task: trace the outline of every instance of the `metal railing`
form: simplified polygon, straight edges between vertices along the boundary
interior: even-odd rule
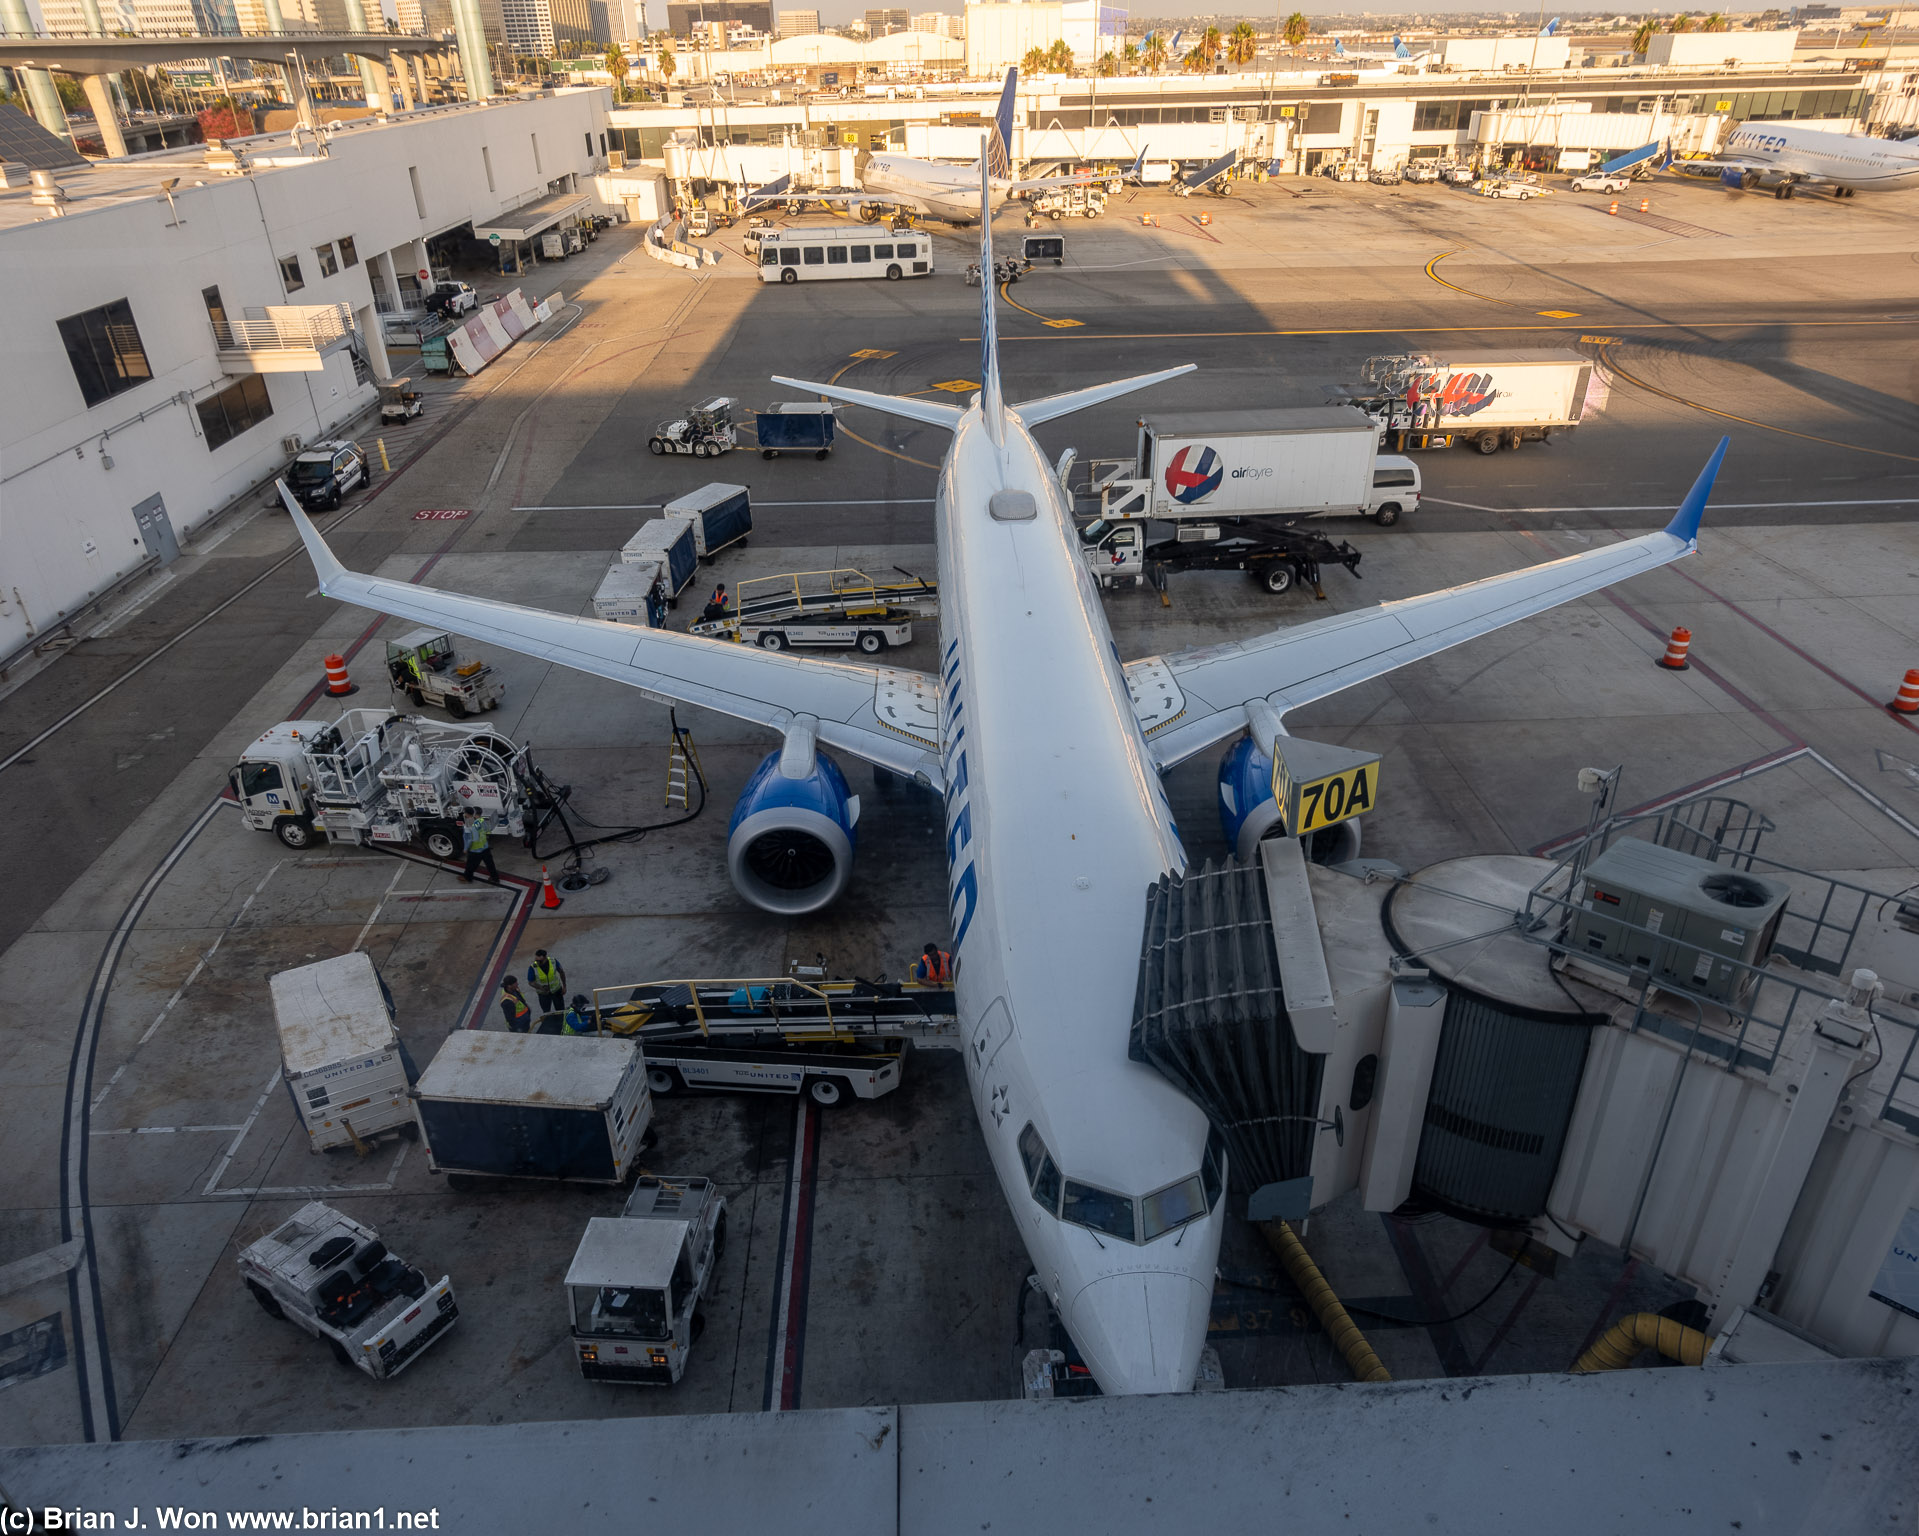
[[[264,319],[232,318],[209,322],[217,347],[223,351],[302,350],[320,351],[350,339],[355,329],[350,305],[343,304],[281,308],[277,317]]]
[[[710,1036],[715,1023],[735,1027],[772,1027],[793,1038],[842,1041],[853,1038],[834,1015],[834,998],[821,987],[789,977],[680,979],[594,988],[593,1001],[597,1031],[629,1037],[651,1022],[694,1022],[703,1036]],[[843,992],[841,1002],[851,1001]]]
[[[1839,993],[1813,982],[1812,975],[1842,976],[1859,930],[1873,906],[1893,899],[1887,894],[1766,859],[1755,851],[1774,824],[1744,802],[1708,796],[1644,815],[1608,820],[1568,847],[1530,891],[1516,921],[1524,935],[1585,966],[1611,973],[1627,983],[1619,993],[1633,1008],[1629,1031],[1650,1030],[1700,1054],[1770,1074],[1787,1035],[1796,1024],[1809,1025]],[[1743,872],[1770,874],[1790,888],[1768,960],[1783,960],[1808,977],[1800,979],[1769,963],[1758,966],[1715,952],[1712,963],[1732,968],[1732,984],[1716,997],[1566,942],[1582,905],[1583,870],[1621,838],[1637,838]],[[1880,1115],[1919,1132],[1919,1063],[1908,1042]],[[1651,954],[1682,942],[1674,937],[1608,916],[1610,926],[1643,937]],[[1903,1020],[1887,1019],[1885,1025],[1906,1027]]]

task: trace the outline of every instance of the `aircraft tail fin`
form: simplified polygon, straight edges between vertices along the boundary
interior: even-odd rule
[[[981,159],[982,171],[980,221],[981,355],[981,386],[980,409],[988,435],[995,445],[1003,445],[1005,406],[1001,385],[997,344],[995,293],[996,289],[992,233],[992,196],[991,177],[987,170],[987,146],[983,144]],[[1016,71],[1008,70],[1008,92],[1012,90]]]
[[[1399,36],[1395,34],[1393,41],[1394,58],[1401,60],[1406,60],[1411,58],[1410,50]]]
[[[1018,69],[1014,66],[1008,68],[1001,97],[994,118],[994,130],[983,152],[982,161],[991,175],[1002,178],[1011,178],[1011,143],[1017,95]]]
[[[1544,37],[1555,37],[1561,18],[1555,16],[1542,30],[1540,35]]]
[[[1338,59],[1344,60],[1347,56],[1342,43],[1337,37],[1334,41],[1333,56]]]
[[[1143,143],[1132,167],[1123,176],[1123,180],[1137,183],[1142,180],[1148,146]]]

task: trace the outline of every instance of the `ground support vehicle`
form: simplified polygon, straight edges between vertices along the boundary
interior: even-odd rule
[[[454,1324],[459,1312],[448,1276],[430,1284],[422,1271],[390,1253],[372,1229],[320,1202],[311,1202],[239,1254],[241,1278],[264,1311],[328,1342],[336,1360],[380,1380],[397,1374]]]
[[[698,571],[699,557],[696,532],[692,523],[685,518],[662,517],[648,520],[623,547],[621,557],[624,564],[655,566],[667,607],[672,608]]]
[[[1369,172],[1367,179],[1371,185],[1390,186],[1399,185],[1403,179],[1398,170],[1388,167],[1376,167]]]
[[[386,657],[391,689],[404,692],[416,707],[432,704],[443,707],[457,717],[496,708],[503,698],[504,683],[485,660],[455,653],[449,634],[422,628],[386,643]]]
[[[699,1303],[715,1286],[726,1243],[726,1202],[707,1178],[644,1175],[638,1179],[619,1218],[591,1218],[565,1278],[574,1348],[585,1379],[618,1384],[671,1386],[682,1378],[691,1348],[704,1328]]]
[[[1149,541],[1146,523],[1097,520],[1080,530],[1082,556],[1103,588],[1150,583],[1163,591],[1166,575],[1177,570],[1212,569],[1245,570],[1269,592],[1278,595],[1302,584],[1322,598],[1321,567],[1328,564],[1343,565],[1357,578],[1361,554],[1346,542],[1335,543],[1315,531],[1254,519],[1175,524],[1173,537]]]
[[[825,403],[782,402],[756,413],[756,434],[763,459],[774,459],[784,452],[811,452],[817,460],[824,460],[831,452],[836,429],[835,407]]]
[[[1402,180],[1409,183],[1422,184],[1438,183],[1441,179],[1442,173],[1438,164],[1430,161],[1412,161],[1405,166],[1402,173]]]
[[[1440,179],[1447,185],[1469,185],[1478,178],[1473,168],[1468,165],[1449,163],[1439,167]]]
[[[1571,190],[1616,194],[1627,191],[1631,184],[1631,177],[1622,175],[1595,172],[1574,177],[1570,183]]]
[[[1084,186],[1071,186],[1051,189],[1035,197],[1029,205],[1029,222],[1043,216],[1057,222],[1069,215],[1096,220],[1105,210],[1105,194],[1095,189]]]
[[[421,392],[412,388],[410,377],[401,377],[379,385],[381,420],[383,424],[402,423],[422,416],[424,396]]]
[[[911,641],[911,619],[937,615],[937,585],[903,572],[904,581],[879,583],[858,570],[840,569],[750,579],[739,584],[725,610],[690,626],[691,634],[727,638],[773,650],[804,646],[853,647],[870,656]]]
[[[951,989],[856,981],[739,978],[658,982],[596,989],[594,996],[600,1028],[636,1041],[645,1055],[649,1086],[657,1097],[689,1089],[806,1095],[821,1107],[880,1097],[899,1087],[912,1037],[940,1031],[954,1019]]]
[[[995,259],[993,266],[993,280],[996,286],[1016,283],[1024,273],[1030,269],[1031,263],[1016,257],[1009,256]],[[981,266],[975,261],[966,267],[965,280],[968,286],[978,286],[981,281]]]
[[[758,231],[745,242],[747,260],[757,262],[761,281],[788,283],[803,281],[884,277],[890,281],[933,274],[931,238],[897,222],[891,232],[861,226],[830,228],[808,227]]]
[[[698,457],[716,457],[733,449],[737,444],[737,434],[732,419],[733,400],[728,397],[716,397],[688,409],[682,418],[660,423],[648,441],[649,451],[656,455],[687,454]]]
[[[415,1085],[414,1103],[432,1172],[448,1174],[450,1188],[471,1188],[475,1177],[523,1177],[622,1185],[636,1171],[641,1153],[650,1143],[651,1100],[642,1053],[628,1040],[483,1030],[455,1030]]]
[[[477,310],[480,300],[476,291],[467,283],[450,281],[438,284],[421,302],[429,312],[449,318],[453,318]]]
[[[1130,460],[1092,460],[1086,494],[1098,498],[1098,515],[1109,520],[1257,516],[1295,519],[1311,516],[1370,516],[1385,524],[1417,505],[1417,473],[1411,498],[1400,485],[1383,494],[1375,486],[1380,430],[1364,412],[1346,404],[1325,407],[1152,415],[1140,419],[1135,456]],[[1403,461],[1392,466],[1402,475],[1413,466]]]
[[[305,508],[318,510],[337,508],[346,493],[367,483],[369,476],[366,456],[357,444],[342,438],[314,444],[297,455],[286,478],[288,485]]]
[[[663,627],[667,603],[666,591],[658,562],[642,561],[630,563],[621,560],[610,567],[593,598],[595,616],[602,621],[657,628]]]
[[[418,1073],[396,1028],[391,995],[369,956],[358,950],[274,974],[270,984],[285,1085],[314,1152],[351,1146],[364,1151],[368,1142],[383,1133],[418,1134],[408,1090]]]
[[[663,520],[687,523],[693,531],[696,559],[707,563],[726,547],[736,543],[744,545],[753,527],[748,487],[714,482],[670,501],[662,509]]]
[[[1021,251],[1025,270],[1029,270],[1035,265],[1050,261],[1055,266],[1063,266],[1065,242],[1063,236],[1057,234],[1027,235],[1022,236]]]
[[[1484,197],[1518,200],[1527,200],[1549,194],[1546,189],[1521,181],[1496,178],[1479,180],[1471,184],[1469,189],[1473,194]]]
[[[1364,384],[1347,388],[1348,399],[1377,422],[1383,434],[1400,450],[1435,448],[1465,441],[1487,455],[1503,446],[1517,448],[1523,439],[1549,440],[1554,432],[1574,430],[1588,413],[1604,405],[1604,384],[1596,379],[1591,358],[1564,350],[1515,350],[1440,357],[1432,354],[1403,354],[1369,358],[1363,367]]]
[[[534,801],[531,770],[522,751],[495,729],[403,716],[389,709],[356,708],[345,711],[336,721],[306,720],[283,722],[263,734],[246,749],[228,777],[247,827],[273,831],[288,848],[305,849],[320,835],[365,845],[419,843],[436,858],[454,859],[462,848],[459,819],[466,808],[479,808],[492,835],[524,836]]]

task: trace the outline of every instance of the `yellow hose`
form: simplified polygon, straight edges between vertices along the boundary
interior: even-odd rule
[[[1605,1332],[1572,1366],[1573,1373],[1587,1373],[1625,1368],[1646,1348],[1655,1349],[1661,1356],[1684,1365],[1696,1366],[1703,1364],[1710,1342],[1706,1334],[1654,1313],[1641,1312],[1624,1317]]]
[[[1280,1220],[1260,1223],[1262,1232],[1336,1348],[1346,1360],[1356,1380],[1367,1382],[1392,1380],[1388,1372],[1288,1223]]]

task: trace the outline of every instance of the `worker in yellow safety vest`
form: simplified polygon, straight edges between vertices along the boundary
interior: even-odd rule
[[[527,979],[537,993],[542,1013],[549,1014],[561,1010],[565,1005],[566,976],[563,967],[543,949],[538,949],[526,972]]]
[[[515,1033],[530,1033],[532,1020],[532,1010],[522,993],[516,978],[509,976],[503,979],[500,1002],[507,1029]]]
[[[471,883],[477,869],[484,864],[492,883],[498,886],[500,882],[498,871],[490,846],[490,838],[484,817],[477,807],[468,807],[464,813],[461,829],[465,858],[464,871],[460,878],[462,883]]]

